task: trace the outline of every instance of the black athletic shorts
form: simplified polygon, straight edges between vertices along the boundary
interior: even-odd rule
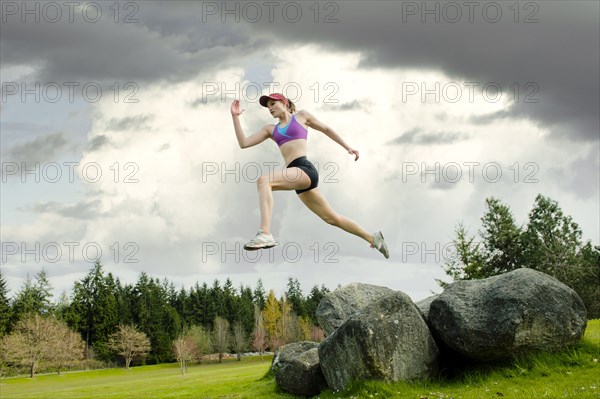
[[[305,189],[299,190],[295,190],[297,194],[299,194],[313,189],[318,186],[318,172],[316,168],[304,155],[300,157],[295,159],[288,164],[287,168],[296,167],[300,168],[302,170],[307,174],[310,179],[311,183],[309,187]]]

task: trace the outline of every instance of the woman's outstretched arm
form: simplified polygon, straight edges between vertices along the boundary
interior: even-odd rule
[[[231,112],[233,120],[234,128],[237,140],[240,148],[247,148],[258,144],[262,142],[270,137],[270,133],[268,129],[268,125],[263,127],[256,133],[248,137],[246,137],[241,127],[239,115],[245,111],[240,108],[239,100],[236,99],[232,102],[231,107]]]
[[[306,117],[306,124],[310,127],[314,129],[322,132],[345,149],[347,150],[349,154],[355,155],[355,161],[359,159],[359,154],[357,150],[352,149],[334,130],[317,119],[312,114],[305,110],[297,112],[300,113]]]

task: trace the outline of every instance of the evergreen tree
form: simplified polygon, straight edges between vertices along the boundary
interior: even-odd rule
[[[216,278],[209,292],[209,297],[208,316],[213,320],[218,316],[224,317],[225,314],[223,300],[224,296],[223,294],[223,290],[220,285],[220,283]]]
[[[323,284],[320,289],[316,284],[312,289],[306,301],[306,314],[311,322],[316,325],[318,325],[318,321],[316,318],[316,310],[320,302],[325,295],[330,291]]]
[[[50,314],[53,309],[53,307],[51,299],[53,295],[52,292],[52,286],[49,281],[46,271],[43,269],[35,275],[35,279],[34,290],[35,302],[38,308],[38,312],[42,315]]]
[[[299,282],[297,278],[288,277],[286,296],[287,300],[290,304],[295,314],[300,317],[307,315],[306,310],[305,302]]]
[[[133,310],[134,294],[134,289],[132,285],[128,284],[123,286],[118,278],[114,281],[114,292],[116,304],[118,319],[118,324],[127,325],[132,325],[134,322]]]
[[[564,215],[557,202],[541,195],[537,195],[533,209],[529,214],[529,221],[524,236],[525,266],[544,272],[564,281],[569,272],[569,268],[576,263],[578,251],[581,246],[581,230],[571,217]]]
[[[517,227],[512,214],[508,206],[502,203],[497,199],[489,197],[486,201],[487,210],[482,218],[483,230],[480,234],[483,240],[483,257],[485,260],[484,269],[484,275],[495,275],[514,270],[523,266],[522,229]]]
[[[112,355],[107,345],[109,336],[116,331],[119,317],[117,313],[117,302],[114,294],[115,286],[112,276],[105,276],[100,262],[96,261],[90,271],[79,281],[75,282],[71,304],[71,310],[67,319],[68,323],[81,334],[86,344],[86,356],[90,358],[92,348],[101,359],[108,360]]]
[[[517,227],[508,206],[501,204],[498,200],[491,198],[486,200],[487,210],[482,220],[484,229],[480,232],[482,243],[474,243],[475,237],[468,237],[464,226],[460,223],[456,231],[458,237],[454,240],[457,256],[453,259],[448,260],[444,266],[445,272],[455,280],[485,278],[522,267],[527,267],[553,276],[576,291],[583,301],[588,311],[588,318],[600,317],[600,290],[597,285],[600,274],[600,248],[589,243],[582,244],[582,231],[570,216],[565,215],[557,202],[541,195],[537,196],[527,224],[524,228]],[[438,280],[443,288],[447,283]]]
[[[190,296],[183,286],[177,294],[174,307],[181,319],[181,326],[182,330],[187,326],[191,326],[197,323],[197,322],[192,311],[191,302],[191,296],[193,291],[190,291]]]
[[[237,302],[236,293],[230,278],[227,278],[222,290],[222,311],[221,316],[227,319],[232,326],[235,323],[237,314],[236,307]]]
[[[173,359],[172,346],[173,340],[179,335],[181,322],[179,316],[173,307],[168,304],[168,294],[165,290],[164,285],[157,279],[153,280],[144,272],[142,272],[134,289],[134,310],[135,320],[139,327],[140,331],[144,332],[150,340],[152,348],[148,357],[149,362],[154,363],[169,361]]]
[[[236,306],[236,321],[240,321],[247,335],[249,335],[252,333],[254,325],[254,309],[253,294],[252,290],[249,286],[245,287],[242,285],[239,290],[240,293],[238,302]]]
[[[0,338],[7,333],[10,332],[11,309],[8,294],[9,290],[4,276],[0,270]]]
[[[253,293],[253,297],[254,303],[258,305],[261,310],[265,308],[264,307],[266,302],[266,293],[263,284],[262,279],[258,279],[257,285]]]
[[[212,330],[212,325],[213,321],[216,316],[216,306],[213,301],[213,296],[212,298],[211,291],[205,281],[197,292],[198,300],[202,307],[202,312],[200,313],[201,317],[198,321],[198,324],[202,325],[206,330]]]
[[[11,319],[10,325],[14,325],[19,320],[26,314],[32,313],[42,315],[48,314],[52,309],[50,298],[52,297],[52,288],[49,282],[45,271],[43,269],[35,275],[36,281],[34,283],[28,275],[21,289],[17,294],[12,304]]]
[[[480,250],[480,243],[476,243],[474,236],[468,237],[466,227],[460,222],[455,231],[457,236],[453,241],[453,245],[456,252],[454,256],[447,259],[444,268],[444,272],[455,280],[476,279],[488,277],[486,273],[485,261]],[[440,286],[444,287],[448,284],[436,278],[436,280]]]
[[[63,291],[59,299],[54,308],[54,314],[57,319],[63,321],[67,320],[67,315],[69,311],[70,307],[70,302],[66,291]]]
[[[579,294],[587,308],[588,315],[588,319],[595,319],[600,318],[600,284],[597,283],[600,281],[600,246],[593,246],[589,241],[579,250],[578,263],[573,272],[572,281],[573,289]]]

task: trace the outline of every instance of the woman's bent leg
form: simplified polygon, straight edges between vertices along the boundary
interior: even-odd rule
[[[318,188],[317,188],[304,192],[298,195],[304,204],[313,212],[327,223],[340,228],[363,239],[373,245],[374,241],[373,235],[367,231],[357,223],[351,219],[342,215],[337,214],[330,206]]]
[[[281,190],[293,190],[307,188],[310,184],[310,179],[305,172],[298,168],[292,167],[279,171],[275,171],[271,176],[265,175],[261,176],[257,181],[257,185],[259,198],[259,205],[261,216],[261,223],[260,228],[265,234],[269,234],[271,225],[273,208],[273,198],[272,191]]]

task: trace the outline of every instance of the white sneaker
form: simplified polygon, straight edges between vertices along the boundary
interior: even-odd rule
[[[377,249],[378,250],[383,254],[386,259],[389,258],[389,252],[386,244],[385,243],[383,235],[380,230],[377,232],[373,233],[374,243],[372,247]]]
[[[274,240],[272,234],[266,234],[261,230],[259,230],[253,239],[251,239],[248,243],[244,245],[244,249],[251,251],[260,249],[264,249],[273,247],[280,244]]]

